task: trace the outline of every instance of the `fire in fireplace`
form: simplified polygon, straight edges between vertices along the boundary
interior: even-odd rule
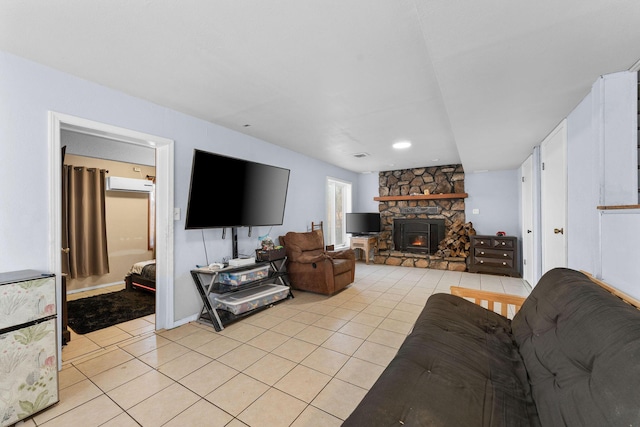
[[[398,251],[427,254],[434,254],[438,249],[438,245],[444,237],[445,231],[445,223],[444,219],[426,219],[417,218],[413,219],[394,219],[393,224],[394,249]]]
[[[410,236],[410,240],[409,245],[410,247],[423,248],[428,247],[429,243],[429,239],[427,235],[421,234],[416,235]]]

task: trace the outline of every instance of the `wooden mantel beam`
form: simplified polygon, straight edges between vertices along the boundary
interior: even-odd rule
[[[374,197],[373,200],[378,201],[394,201],[417,200],[427,200],[446,199],[450,199],[467,198],[469,194],[465,193],[448,193],[444,194],[426,194],[410,195],[388,196],[384,196]]]

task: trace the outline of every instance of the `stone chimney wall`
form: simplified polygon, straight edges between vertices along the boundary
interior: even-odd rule
[[[424,190],[428,190],[430,194],[464,193],[464,171],[461,164],[444,166],[428,167],[390,171],[384,171],[379,173],[379,196],[393,196],[419,194],[424,194]]]
[[[465,259],[446,259],[432,255],[410,254],[395,251],[393,245],[393,219],[404,219],[418,218],[433,219],[444,219],[446,229],[458,220],[465,224],[465,205],[464,198],[417,200],[408,198],[408,200],[389,201],[379,201],[382,228],[379,239],[379,252],[375,262],[396,265],[403,265],[464,271],[466,267]],[[390,171],[379,172],[379,196],[406,196],[430,194],[430,195],[460,193],[464,193],[464,171],[461,164],[432,167],[427,167]]]

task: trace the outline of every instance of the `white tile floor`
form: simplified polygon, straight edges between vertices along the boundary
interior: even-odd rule
[[[447,292],[452,285],[527,296],[531,289],[522,279],[457,272],[366,264],[358,262],[355,283],[343,291],[331,297],[295,291],[295,298],[229,326],[219,333],[205,325],[193,322],[171,330],[153,331],[153,315],[82,336],[73,334],[71,342],[63,350],[63,369],[60,373],[60,403],[24,422],[25,426],[192,426],[339,426],[363,397],[395,354],[431,293]]]

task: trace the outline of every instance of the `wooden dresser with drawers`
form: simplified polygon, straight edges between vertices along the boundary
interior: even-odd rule
[[[510,236],[470,235],[471,245],[469,271],[475,273],[490,273],[507,275],[515,277],[520,277],[518,257],[518,242],[517,237]]]

